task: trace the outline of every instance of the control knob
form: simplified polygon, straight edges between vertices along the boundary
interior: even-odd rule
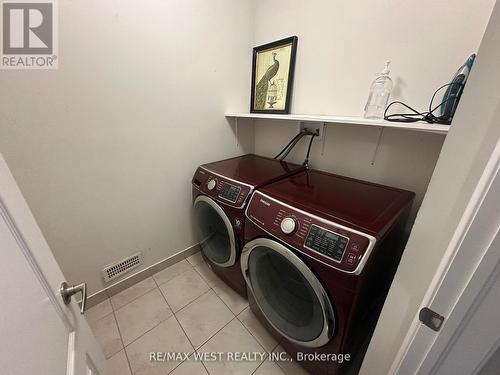
[[[217,181],[214,179],[210,179],[207,183],[207,187],[210,191],[214,189],[215,189],[216,185],[217,185]]]
[[[281,225],[280,226],[283,233],[288,234],[289,234],[293,233],[296,229],[297,225],[295,220],[294,219],[290,217],[286,217],[281,221]]]

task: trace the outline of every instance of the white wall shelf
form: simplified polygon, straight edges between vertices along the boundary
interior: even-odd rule
[[[285,120],[303,122],[312,122],[327,123],[344,124],[364,126],[373,126],[379,128],[393,128],[413,131],[428,132],[442,134],[446,134],[449,129],[450,125],[430,124],[425,122],[403,123],[392,122],[381,120],[366,119],[361,117],[349,117],[322,115],[312,115],[290,114],[286,115],[278,114],[243,113],[227,113],[224,115],[228,118],[270,119],[271,120]]]

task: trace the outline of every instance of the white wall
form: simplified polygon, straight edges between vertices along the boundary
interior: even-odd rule
[[[142,1],[89,0],[85,1],[60,1],[60,28],[59,71],[0,71],[0,148],[10,167],[69,282],[88,281],[91,293],[104,287],[99,272],[102,267],[137,251],[144,251],[146,265],[150,265],[196,243],[190,230],[191,176],[198,164],[238,154],[252,149],[252,142],[236,147],[233,131],[223,116],[225,109],[244,111],[248,107],[253,33],[253,9],[251,1],[155,0]]]
[[[253,150],[252,125],[241,122],[240,148],[236,147],[233,131],[222,115],[225,111],[248,111],[251,47],[289,35],[299,35],[299,45],[292,112],[361,115],[371,81],[388,57],[393,60],[392,75],[396,82],[395,94],[419,106],[425,105],[434,88],[448,79],[469,53],[476,49],[494,0],[452,2],[448,1],[394,1],[367,2],[275,0],[206,1],[198,0],[141,1],[91,0],[83,2],[60,1],[60,68],[56,71],[0,71],[0,147],[69,282],[88,281],[91,293],[103,287],[99,270],[105,265],[140,250],[144,252],[147,266],[195,243],[190,228],[190,177],[196,165]],[[370,162],[378,134],[375,130],[329,125],[324,156],[316,144],[311,166],[410,189],[422,197],[443,141],[439,135],[386,131],[374,167]],[[255,152],[271,156],[295,131],[294,124],[256,124]],[[304,150],[302,146],[289,160],[301,161]]]
[[[461,100],[461,104],[456,113],[455,123],[447,137],[423,202],[378,323],[361,371],[361,375],[388,375],[390,367],[402,345],[411,323],[415,317],[445,252],[490,156],[500,138],[500,129],[499,125],[500,111],[499,101],[500,89],[498,82],[500,75],[500,52],[498,45],[500,38],[500,9],[498,4],[489,24],[479,50],[475,68],[472,72]],[[419,358],[413,358],[412,363],[419,363]],[[439,299],[433,303],[439,305]],[[472,247],[469,251],[477,251]]]
[[[315,0],[306,2],[298,0],[257,0],[255,20],[255,44],[258,45],[292,35],[298,35],[298,47],[291,113],[328,114],[362,116],[371,83],[383,66],[386,59],[392,60],[391,75],[395,84],[393,98],[402,100],[424,110],[434,90],[451,79],[454,73],[471,53],[476,52],[487,22],[494,0],[434,1],[399,1],[385,0],[373,2],[365,1]],[[444,139],[442,135],[417,133],[398,130],[385,130],[374,166],[371,162],[379,132],[375,129],[329,124],[323,155],[320,142],[315,141],[311,162],[311,167],[412,190],[417,193],[414,213],[420,204],[431,176]],[[255,149],[258,154],[273,155],[296,133],[296,124],[291,122],[280,123],[258,120],[255,127]],[[303,160],[306,144],[304,140],[291,155],[289,160],[299,162]]]
[[[292,35],[299,36],[292,105],[292,113],[362,115],[371,83],[375,77],[383,68],[385,60],[391,59],[391,76],[395,83],[394,96],[420,108],[426,108],[434,90],[441,85],[448,82],[458,68],[472,52],[476,52],[495,0],[424,0],[420,1],[404,0],[353,1],[333,0],[256,0],[255,29],[255,44],[258,45]]]

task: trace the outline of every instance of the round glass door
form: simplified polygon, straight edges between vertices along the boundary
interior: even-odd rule
[[[317,347],[324,345],[332,338],[334,329],[334,318],[333,309],[326,293],[320,282],[308,267],[291,250],[276,242],[265,238],[252,241],[245,246],[242,256],[242,269],[258,306],[270,324],[284,336],[291,341],[304,346]]]
[[[236,247],[234,231],[227,216],[217,203],[210,198],[205,196],[200,196],[195,200],[194,207],[194,216],[198,239],[203,252],[213,263],[223,267],[234,265],[236,258]]]

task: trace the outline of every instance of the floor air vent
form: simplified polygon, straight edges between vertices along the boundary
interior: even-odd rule
[[[105,282],[108,282],[128,272],[143,263],[142,255],[143,254],[139,252],[121,261],[107,266],[102,270],[102,274]]]

